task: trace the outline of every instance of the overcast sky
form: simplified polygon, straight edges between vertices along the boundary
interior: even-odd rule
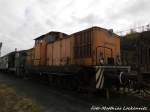
[[[121,31],[127,29],[131,27],[143,25],[150,23],[150,0],[0,0],[0,39],[3,43],[2,52],[3,55],[9,52],[14,50],[16,47],[18,50],[27,49],[33,47],[34,43],[33,39],[39,36],[52,30],[55,31],[59,31],[64,32],[70,34],[77,31],[93,26],[98,26],[110,29],[114,29],[114,31]]]

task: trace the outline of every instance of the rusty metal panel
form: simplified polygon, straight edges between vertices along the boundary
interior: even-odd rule
[[[47,46],[47,64],[48,66],[52,66],[53,64],[53,43],[49,44]]]
[[[53,43],[48,44],[47,47],[47,65],[55,65],[53,66],[58,65],[56,66],[60,65],[64,65],[71,64],[71,59],[73,59],[73,53],[71,49],[73,49],[73,45],[72,42],[73,42],[72,38],[67,38],[59,40],[58,40]]]
[[[34,64],[35,66],[40,65],[40,47],[41,49],[40,45],[41,47],[40,43],[39,45],[36,45],[35,48],[34,60]]]
[[[68,37],[70,38],[70,64],[73,64],[71,65],[75,64],[75,60],[74,57],[75,59],[75,54],[74,50],[75,46],[75,40],[74,36],[72,36]],[[69,54],[69,53],[68,52],[68,54]]]
[[[61,65],[64,65],[65,64],[64,60],[65,62],[66,54],[66,39],[64,39],[60,41],[61,43],[61,52],[60,50],[61,54]]]
[[[47,45],[46,41],[43,41],[40,49],[40,56],[41,54],[40,60],[40,64],[41,66],[45,66],[46,64],[46,57]]]
[[[46,53],[47,49],[46,51],[47,47],[47,40],[46,35],[45,37],[39,40],[36,40],[35,45],[34,59],[34,65],[37,66],[42,66],[46,65]]]
[[[71,63],[71,38],[68,38],[61,40],[61,65],[66,65]]]
[[[57,66],[60,65],[61,58],[60,54],[61,56],[60,50],[61,52],[61,42],[59,41],[57,41],[53,43],[53,65]]]
[[[32,55],[33,50],[32,52],[33,49],[30,49],[26,51],[27,55],[26,60],[26,65],[32,65],[32,57],[33,53]]]
[[[85,30],[87,31],[83,31],[79,33],[75,34],[75,58],[87,58],[91,57],[91,46],[92,48],[91,43],[92,43],[91,39],[92,41],[91,36],[91,30]]]
[[[65,54],[66,52],[66,57],[65,55],[66,58],[64,63],[66,64],[70,64],[71,58],[71,49],[73,49],[73,47],[71,47],[71,38],[67,38],[66,41],[65,48],[66,48],[65,52],[66,50]]]

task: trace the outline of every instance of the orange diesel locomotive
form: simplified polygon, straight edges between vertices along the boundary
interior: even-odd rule
[[[111,31],[109,31],[105,29],[97,27],[93,27],[88,29],[69,35],[59,32],[51,32],[47,34],[41,36],[35,39],[34,54],[33,65],[36,66],[55,66],[74,65],[93,66],[99,65],[102,64],[118,64],[118,63],[120,56],[120,40],[119,36],[115,34]],[[101,59],[99,58],[103,59],[103,62],[99,60]]]
[[[101,89],[105,87],[109,87],[116,84],[124,82],[123,73],[122,71],[127,72],[129,71],[129,67],[121,66],[120,53],[120,40],[119,36],[112,32],[114,31],[98,27],[93,27],[69,35],[60,32],[56,32],[52,31],[35,39],[35,47],[28,52],[28,60],[26,70],[27,73],[33,73],[37,77],[39,73],[39,75],[45,77],[54,84],[68,86],[72,88],[97,89]],[[112,82],[109,84],[104,82]],[[114,81],[108,81],[112,79]]]

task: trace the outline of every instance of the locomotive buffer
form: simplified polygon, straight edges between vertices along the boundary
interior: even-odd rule
[[[126,85],[128,80],[127,78],[131,69],[131,67],[129,66],[120,66],[116,65],[112,66],[105,66],[99,65],[101,66],[95,66],[96,74],[95,79],[96,77],[96,89],[99,90],[97,89],[101,90],[105,90],[106,92],[106,97],[108,100],[110,96],[109,94],[110,90],[114,88],[114,87],[118,89],[121,87]]]

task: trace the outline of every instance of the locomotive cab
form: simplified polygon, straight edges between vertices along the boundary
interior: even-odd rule
[[[93,57],[95,61],[93,61],[96,73],[95,77],[96,81],[96,89],[99,89],[110,88],[114,86],[118,86],[125,85],[125,84],[127,80],[127,76],[130,71],[130,67],[128,66],[123,66],[121,62],[120,53],[120,37],[114,33],[112,31],[110,34],[109,30],[103,29],[98,29],[96,26],[93,31],[93,45],[92,43],[93,52],[95,52],[93,55]]]

